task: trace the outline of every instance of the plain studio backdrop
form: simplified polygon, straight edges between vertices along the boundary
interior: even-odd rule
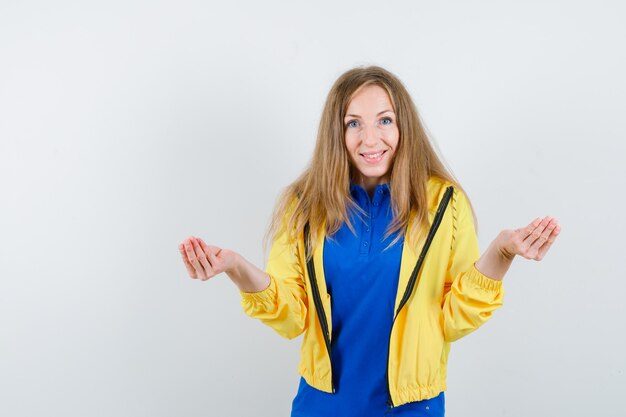
[[[323,103],[335,78],[356,65],[379,64],[399,76],[411,94],[437,147],[473,202],[479,218],[479,245],[483,252],[501,229],[522,227],[538,216],[555,215],[563,228],[560,237],[541,263],[517,257],[505,278],[505,304],[486,325],[451,346],[446,397],[447,416],[626,416],[624,269],[625,104],[626,100],[625,6],[619,1],[276,2],[137,1],[89,2],[0,2],[0,416],[287,416],[300,379],[297,370],[301,337],[290,341],[243,314],[237,289],[224,273],[207,282],[189,279],[176,246],[190,235],[201,236],[207,243],[235,250],[263,269],[266,261],[261,244],[276,197],[310,162]]]

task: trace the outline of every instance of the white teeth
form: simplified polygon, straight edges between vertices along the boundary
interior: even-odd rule
[[[384,151],[381,151],[381,152],[374,154],[366,155],[368,154],[363,154],[363,156],[370,159],[374,159],[378,157],[384,153]]]

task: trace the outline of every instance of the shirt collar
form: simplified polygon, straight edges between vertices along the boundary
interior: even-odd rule
[[[350,184],[350,190],[353,197],[361,206],[365,201],[369,202],[370,198],[367,192],[364,187],[351,181]],[[371,202],[380,201],[384,201],[390,194],[390,189],[388,183],[384,183],[380,184],[377,184]],[[378,193],[381,196],[377,196]]]
[[[376,192],[380,190],[381,193],[389,193],[390,188],[389,187],[389,183],[380,183],[382,184],[377,184],[375,191]],[[354,190],[359,189],[363,191],[361,192],[365,192],[365,190],[362,186],[350,181],[350,190],[352,191],[356,191]]]

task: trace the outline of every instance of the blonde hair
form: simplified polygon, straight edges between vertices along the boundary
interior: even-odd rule
[[[385,238],[397,232],[406,230],[413,210],[417,227],[412,227],[411,235],[407,237],[405,244],[413,245],[416,249],[430,227],[428,219],[427,180],[432,175],[451,182],[459,190],[465,192],[441,160],[430,141],[413,101],[401,81],[393,74],[378,66],[354,67],[342,74],[335,82],[328,94],[320,120],[315,148],[309,165],[299,177],[284,189],[278,199],[272,215],[270,224],[264,238],[264,250],[267,246],[268,240],[272,241],[286,230],[288,242],[294,242],[303,231],[306,223],[310,226],[309,238],[307,242],[309,258],[318,243],[320,229],[325,223],[325,234],[330,238],[345,222],[351,231],[356,233],[348,217],[349,209],[355,209],[366,215],[354,201],[350,193],[350,182],[354,171],[345,144],[343,120],[350,102],[355,93],[363,87],[370,85],[377,85],[383,88],[388,94],[394,110],[400,135],[391,170],[389,183],[393,219],[385,233]],[[398,233],[388,247],[396,243],[402,235]],[[470,204],[475,226],[477,224],[476,217]]]

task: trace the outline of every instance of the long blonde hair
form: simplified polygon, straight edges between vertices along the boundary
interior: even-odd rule
[[[343,120],[350,102],[356,92],[367,85],[378,85],[386,90],[394,108],[400,136],[394,159],[389,182],[393,219],[386,230],[385,238],[397,232],[406,230],[412,211],[416,211],[414,220],[419,227],[412,227],[412,232],[405,242],[417,248],[430,226],[428,218],[427,181],[431,175],[450,182],[459,190],[465,192],[439,157],[430,141],[413,101],[401,81],[393,74],[378,66],[355,67],[345,72],[336,80],[327,97],[320,120],[315,148],[309,165],[300,176],[283,190],[278,199],[272,215],[270,224],[264,238],[264,248],[286,230],[288,242],[294,242],[303,231],[306,223],[310,225],[309,240],[305,243],[309,248],[309,258],[318,243],[321,227],[325,224],[325,235],[331,237],[344,223],[355,233],[348,215],[350,208],[365,214],[352,199],[350,192],[350,181],[353,171],[345,143]],[[397,234],[388,247],[396,243],[403,234]],[[470,204],[475,226],[477,222],[473,208]]]

